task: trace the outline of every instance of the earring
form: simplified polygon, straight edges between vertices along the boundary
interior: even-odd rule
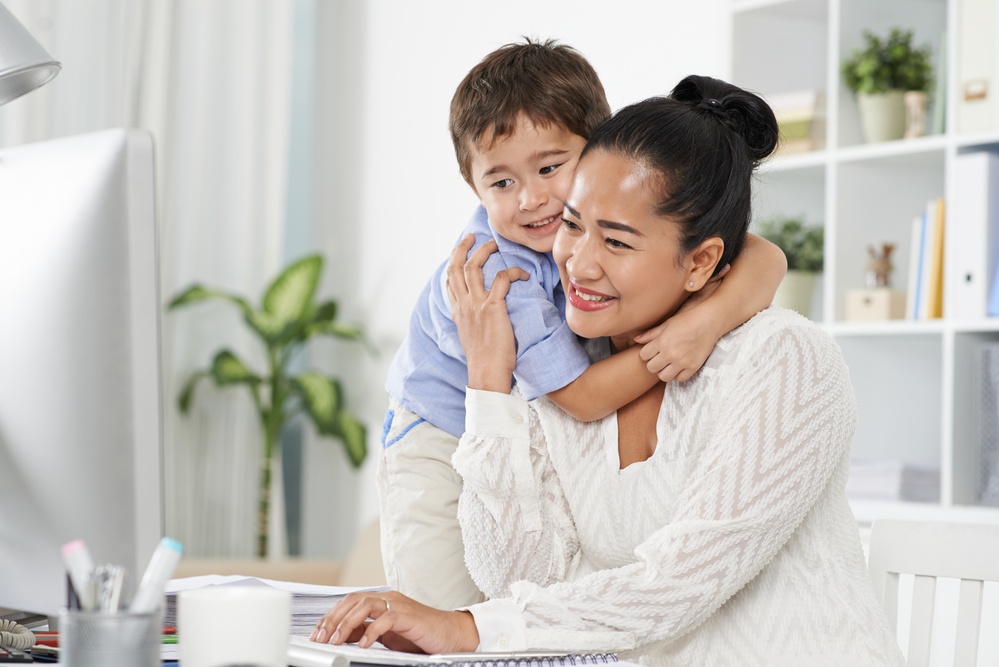
[[[694,282],[692,281],[689,282],[689,287],[694,287]]]

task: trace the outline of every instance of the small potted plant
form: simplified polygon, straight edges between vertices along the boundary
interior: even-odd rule
[[[777,292],[773,301],[773,305],[793,310],[807,317],[810,313],[812,296],[817,276],[823,269],[824,228],[820,226],[806,226],[802,217],[784,217],[780,216],[761,222],[757,234],[778,246],[787,257],[788,271]]]
[[[862,131],[868,143],[900,139],[906,131],[906,105],[905,96],[907,92],[922,93],[917,97],[910,96],[912,105],[920,101],[925,110],[926,93],[931,85],[932,68],[930,64],[931,50],[928,45],[917,49],[912,45],[913,33],[896,27],[891,30],[889,36],[884,40],[868,31],[864,32],[865,47],[854,51],[842,64],[843,81],[856,95],[861,118]]]

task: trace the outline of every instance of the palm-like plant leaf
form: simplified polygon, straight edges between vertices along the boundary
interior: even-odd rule
[[[279,275],[266,291],[263,300],[263,311],[273,317],[284,326],[303,317],[310,308],[322,269],[323,263],[322,256],[312,255],[295,262]]]
[[[341,407],[341,393],[339,383],[318,373],[309,371],[303,373],[292,379],[292,386],[294,390],[301,398],[306,412],[312,420],[317,430],[323,435],[335,435],[336,419]]]
[[[263,380],[250,371],[244,363],[230,351],[224,349],[215,356],[211,370],[211,374],[217,385],[222,386],[240,384],[259,384]]]
[[[356,468],[360,467],[364,460],[367,452],[366,443],[366,429],[356,418],[345,410],[340,410],[337,416],[335,434],[343,441],[352,465]]]
[[[204,378],[210,376],[210,373],[204,370],[193,373],[184,386],[178,398],[178,407],[182,414],[186,414],[189,411],[194,389],[199,381]]]
[[[215,290],[196,284],[179,294],[168,304],[168,308],[172,309],[199,302],[210,299],[221,299],[229,301],[235,304],[241,309],[245,316],[249,317],[253,311],[249,304],[243,299],[238,296]]]

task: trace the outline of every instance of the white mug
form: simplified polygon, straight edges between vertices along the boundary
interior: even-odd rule
[[[287,651],[291,620],[291,592],[263,586],[209,586],[179,592],[177,615],[180,665],[184,667],[227,667],[233,665],[253,665],[261,667],[285,667],[287,663]]]

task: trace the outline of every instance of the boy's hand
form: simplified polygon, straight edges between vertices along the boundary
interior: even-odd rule
[[[645,345],[640,352],[640,358],[647,362],[647,369],[665,383],[671,380],[685,381],[701,368],[713,349],[720,336],[716,330],[716,319],[708,309],[698,307],[716,290],[730,267],[726,267],[700,290],[689,297],[675,314],[664,323],[635,337],[635,342]]]

